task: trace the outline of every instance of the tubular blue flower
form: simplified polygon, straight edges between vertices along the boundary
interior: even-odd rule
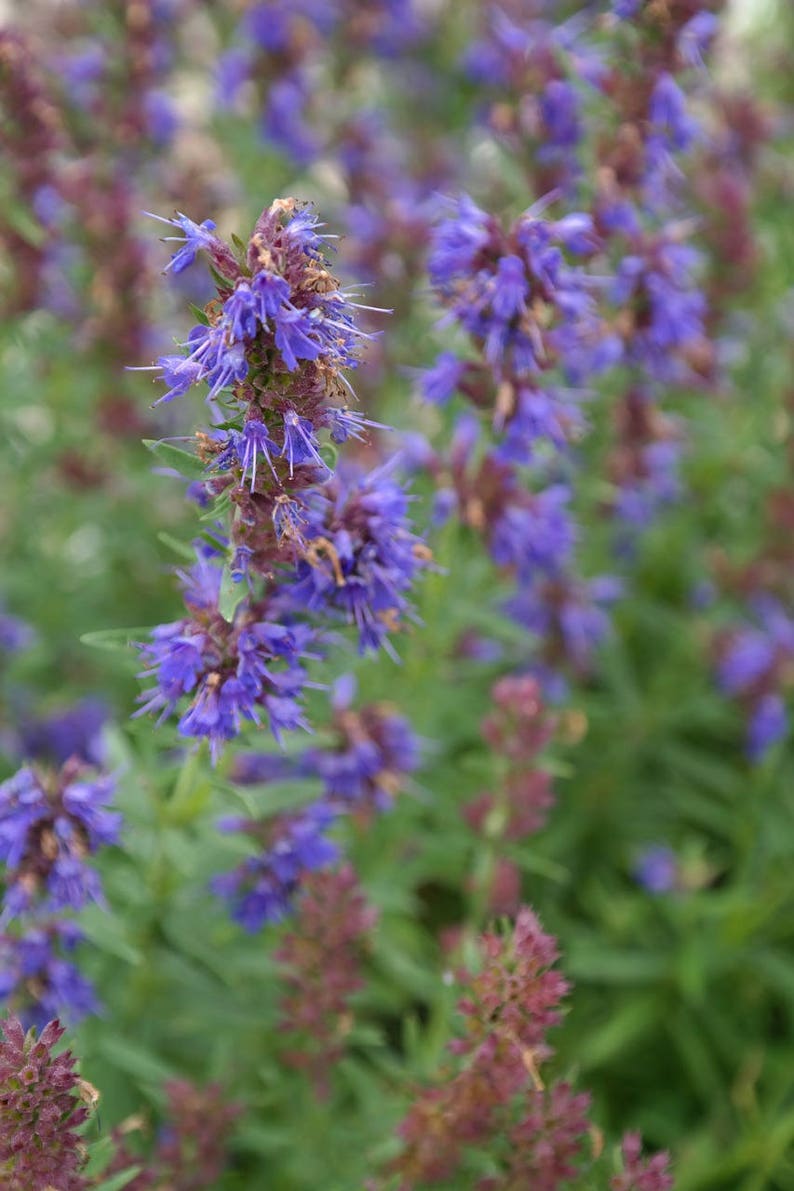
[[[289,913],[304,874],[324,868],[335,862],[339,855],[338,847],[326,837],[335,820],[335,813],[321,801],[292,817],[282,817],[271,823],[241,820],[220,824],[227,830],[239,830],[263,839],[264,846],[260,854],[250,857],[231,872],[217,876],[211,882],[212,891],[230,901],[232,917],[251,933],[256,932],[266,924],[279,922]]]
[[[234,292],[225,302],[223,307],[224,325],[228,330],[230,341],[234,343],[254,339],[258,330],[257,318],[259,310],[258,295],[254,293],[250,283],[244,279],[237,282]]]
[[[275,479],[276,474],[271,458],[271,452],[277,456],[280,452],[278,445],[271,439],[267,427],[260,420],[248,420],[235,443],[235,450],[242,468],[244,481],[251,472],[250,489],[253,493],[256,480],[257,464],[259,456],[263,456]]]
[[[491,302],[491,308],[496,318],[506,322],[518,315],[524,309],[529,287],[523,262],[515,254],[499,258],[496,274],[494,278],[494,292]]]
[[[105,749],[103,739],[103,729],[108,720],[109,708],[101,699],[89,697],[80,701],[65,711],[38,718],[23,719],[19,731],[19,751],[25,759],[52,761],[60,766],[73,757],[89,765],[101,766],[105,759]]]
[[[256,298],[258,305],[257,311],[260,321],[265,325],[270,318],[275,317],[284,305],[290,300],[290,288],[285,279],[265,269],[256,273],[251,282],[251,288]]]
[[[296,580],[283,588],[285,606],[297,606],[322,615],[340,614],[358,627],[361,651],[383,646],[392,654],[388,635],[410,611],[407,594],[418,571],[428,563],[428,552],[418,537],[412,533],[407,515],[409,497],[389,474],[394,461],[366,476],[351,468],[338,473],[322,489],[318,489],[307,499],[304,555],[298,566]]]
[[[251,69],[251,58],[249,53],[246,49],[232,48],[221,54],[218,59],[215,71],[215,92],[218,103],[222,107],[229,107],[233,105],[242,87],[249,77]]]
[[[433,404],[443,405],[452,397],[458,387],[466,369],[466,364],[452,352],[444,351],[438,356],[434,365],[430,368],[422,371],[420,380],[422,396]]]
[[[318,139],[305,117],[308,100],[307,88],[303,79],[295,75],[278,80],[268,88],[267,101],[262,121],[262,132],[265,138],[282,150],[299,166],[309,165],[318,155],[320,147]]]
[[[209,218],[198,225],[179,211],[174,219],[168,219],[149,212],[145,212],[148,216],[179,230],[183,235],[166,237],[164,242],[181,242],[182,246],[173,255],[165,271],[172,270],[176,275],[193,264],[199,251],[209,248],[218,240],[214,233],[217,224]]]
[[[753,708],[747,727],[747,753],[751,760],[759,762],[771,747],[786,736],[789,724],[787,710],[780,694],[770,692],[762,696]]]
[[[351,437],[361,441],[366,441],[363,431],[367,427],[378,429],[391,429],[384,424],[368,418],[358,411],[347,408],[330,408],[323,412],[322,423],[329,429],[332,441],[337,444],[345,443]]]
[[[690,146],[697,131],[697,124],[688,113],[686,98],[671,75],[664,72],[659,78],[651,95],[649,106],[649,119],[652,125],[654,135],[663,139],[666,146],[672,150],[682,151]]]
[[[245,344],[241,342],[230,342],[227,323],[223,321],[212,327],[197,326],[190,332],[188,346],[192,349],[186,363],[198,364],[200,369],[195,379],[205,381],[209,384],[208,400],[212,400],[220,391],[244,380],[249,372]]]
[[[521,581],[529,580],[538,570],[551,575],[558,573],[570,559],[576,539],[576,529],[567,511],[572,492],[565,484],[552,485],[535,495],[526,495],[520,504],[507,503],[492,527],[490,538],[490,553],[498,565],[514,567]]]
[[[352,706],[356,682],[347,674],[335,684],[332,695],[333,716],[331,728],[336,738],[332,745],[308,748],[290,758],[264,754],[245,754],[237,759],[233,778],[242,784],[276,781],[317,779],[323,783],[323,803],[338,814],[365,809],[380,811],[387,809],[407,777],[419,765],[419,742],[409,722],[388,704],[369,704],[356,711]]]
[[[102,901],[101,887],[97,874],[84,863],[88,854],[116,841],[122,816],[105,808],[114,791],[114,784],[109,777],[82,778],[83,768],[79,762],[69,761],[57,777],[47,781],[37,772],[27,766],[0,786],[0,857],[8,869],[3,918],[7,920],[31,909],[51,912],[66,908],[79,909],[90,900]]]
[[[20,618],[4,612],[0,609],[0,651],[8,653],[21,651],[32,645],[36,639],[36,633],[29,624]]]
[[[713,12],[701,11],[693,16],[681,29],[676,40],[676,48],[683,61],[687,66],[703,70],[705,66],[704,55],[710,46],[719,29],[719,19]]]
[[[98,1012],[100,1007],[92,985],[64,955],[70,953],[82,938],[82,933],[74,924],[67,922],[55,922],[29,927],[21,934],[0,933],[0,1002],[7,1002],[18,1012],[25,1025],[41,1027],[49,1020],[58,1017],[73,1025],[86,1016]]]
[[[328,469],[319,452],[317,439],[311,421],[298,415],[294,409],[287,409],[283,415],[284,440],[280,454],[289,461],[289,475],[293,478],[295,464],[312,463],[327,473]]]
[[[288,370],[292,372],[297,369],[299,359],[314,361],[322,354],[322,345],[308,334],[315,329],[306,313],[293,307],[281,306],[275,314],[275,343]]]
[[[155,679],[155,686],[141,694],[138,715],[150,712],[159,713],[161,721],[174,713],[185,696],[191,696],[191,703],[177,723],[181,735],[208,739],[214,762],[225,744],[240,733],[244,719],[258,724],[263,711],[277,740],[283,731],[306,726],[298,704],[306,679],[300,660],[307,656],[313,633],[304,624],[285,625],[267,600],[245,600],[238,605],[232,623],[225,620],[218,608],[222,572],[214,558],[204,558],[182,576],[189,616],[179,621],[155,629],[149,641],[138,645],[147,667],[141,676]]]
[[[637,883],[649,892],[656,895],[669,892],[675,888],[678,878],[678,862],[675,852],[668,847],[656,845],[646,848],[640,855],[634,867],[634,876]]]
[[[549,147],[555,149],[570,149],[577,145],[582,136],[578,97],[573,87],[564,80],[553,79],[546,86],[540,98],[540,108],[545,127],[545,143],[541,151],[547,154]]]
[[[439,223],[434,235],[432,252],[428,264],[431,282],[442,291],[458,276],[469,272],[478,254],[488,243],[490,232],[489,217],[464,193],[451,206],[451,214]]]

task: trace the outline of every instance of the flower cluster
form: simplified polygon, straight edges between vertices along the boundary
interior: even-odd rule
[[[330,1070],[344,1052],[344,1041],[352,1026],[351,999],[362,986],[361,967],[367,942],[375,926],[378,912],[366,902],[352,867],[346,864],[337,871],[311,874],[305,882],[297,903],[294,924],[276,953],[283,972],[284,994],[281,1004],[281,1028],[289,1040],[290,1048],[285,1056],[289,1064],[308,1073],[318,1094],[327,1093]]]
[[[582,80],[589,89],[599,85],[604,67],[596,48],[587,43],[585,22],[575,19],[556,25],[544,18],[542,4],[527,12],[522,5],[511,0],[507,3],[490,3],[480,6],[482,29],[465,54],[464,67],[486,98],[483,115],[489,131],[523,162],[535,185],[544,193],[553,189],[572,190],[581,171],[579,153],[584,134],[582,94],[573,79]]]
[[[335,59],[327,50],[333,40],[344,46],[345,57],[354,46],[357,52],[388,58],[414,45],[422,34],[422,24],[412,0],[382,0],[363,6],[353,0],[298,0],[297,4],[279,0],[259,0],[248,8],[235,33],[233,44],[223,53],[217,69],[217,95],[223,105],[233,105],[247,81],[261,88],[260,130],[264,138],[288,156],[296,165],[307,166],[324,150],[330,132],[323,117],[322,86],[318,79],[327,63]]]
[[[458,1005],[463,1026],[451,1045],[456,1065],[440,1072],[437,1083],[419,1091],[399,1130],[404,1147],[389,1169],[405,1191],[418,1185],[460,1182],[479,1167],[467,1165],[470,1153],[487,1154],[495,1173],[476,1182],[482,1189],[516,1191],[529,1185],[542,1191],[556,1191],[579,1173],[588,1159],[584,1143],[593,1130],[589,1117],[589,1094],[575,1091],[563,1080],[544,1081],[541,1071],[552,1055],[546,1033],[561,1020],[560,1005],[570,986],[553,966],[558,954],[554,938],[544,933],[533,912],[524,906],[518,914],[511,936],[484,935],[481,940],[481,969],[475,973],[464,971],[459,974],[463,995]],[[623,1143],[624,1171],[610,1184],[614,1189],[647,1187],[649,1191],[664,1191],[671,1186],[664,1153],[642,1162],[638,1137],[629,1134]]]
[[[2,1021],[3,1039],[0,1043],[0,1177],[7,1191],[29,1191],[50,1186],[61,1191],[81,1191],[89,1185],[81,1173],[87,1154],[78,1130],[90,1115],[81,1093],[84,1086],[75,1071],[75,1061],[70,1050],[53,1055],[53,1049],[64,1034],[63,1027],[55,1020],[49,1022],[37,1039],[34,1029],[26,1034],[18,1018],[10,1017]]]
[[[520,422],[540,385],[543,375],[559,363],[577,376],[586,375],[599,363],[590,345],[598,328],[592,286],[582,268],[569,263],[566,255],[587,258],[598,248],[591,217],[576,212],[556,221],[542,218],[543,202],[526,210],[507,231],[463,194],[435,227],[428,266],[431,283],[450,316],[468,335],[480,360],[468,364],[449,355],[442,356],[424,382],[425,395],[442,402],[458,389],[479,407],[493,407],[495,427],[500,430],[516,418]],[[527,458],[536,434],[524,443]]]
[[[211,261],[219,295],[205,309],[204,321],[190,331],[183,355],[161,357],[157,367],[167,387],[160,401],[184,395],[195,385],[206,382],[208,400],[222,426],[197,434],[198,457],[169,448],[195,472],[197,457],[205,469],[199,492],[202,502],[214,501],[219,519],[231,511],[229,530],[200,545],[198,565],[182,577],[188,617],[159,628],[141,648],[154,688],[143,696],[143,709],[169,716],[190,698],[178,724],[182,735],[208,738],[214,759],[248,720],[266,717],[275,736],[306,724],[298,707],[316,624],[345,620],[357,626],[361,649],[391,648],[388,638],[410,614],[409,588],[430,555],[410,527],[407,498],[389,465],[366,474],[342,466],[334,474],[325,448],[362,436],[370,421],[346,403],[352,391],[343,370],[357,366],[363,334],[355,322],[357,304],[330,273],[318,218],[287,198],[274,203],[259,217],[249,242],[233,251],[217,234],[212,220],[197,224],[182,214],[170,221],[181,233],[169,267],[180,272],[202,251]]]
[[[312,635],[308,625],[286,625],[267,599],[241,602],[229,621],[218,609],[222,572],[215,563],[217,550],[201,546],[196,565],[182,575],[187,618],[155,628],[151,640],[141,646],[145,677],[155,677],[155,686],[142,694],[139,714],[156,711],[162,719],[172,714],[187,695],[191,703],[179,718],[179,731],[183,736],[208,739],[214,760],[225,742],[239,735],[243,718],[258,723],[264,715],[275,737],[304,724],[298,700],[307,679],[301,661],[307,657]]]
[[[492,691],[493,709],[482,722],[482,734],[501,770],[497,777],[500,789],[496,792],[485,792],[464,807],[464,816],[475,830],[486,833],[490,830],[506,840],[520,840],[541,830],[554,800],[550,775],[538,767],[538,754],[553,737],[557,721],[545,708],[539,684],[533,676],[509,676],[498,681]]]
[[[263,820],[227,818],[220,823],[224,830],[244,833],[257,841],[260,850],[229,873],[215,877],[212,884],[214,891],[230,900],[233,917],[251,932],[260,929],[265,922],[277,922],[289,912],[305,875],[327,867],[339,858],[339,848],[327,835],[342,814],[366,819],[371,813],[386,810],[408,775],[418,764],[418,745],[408,722],[386,705],[370,705],[358,710],[352,708],[354,686],[348,678],[339,681],[334,692],[331,728],[335,739],[325,747],[311,747],[296,755],[243,754],[237,758],[232,776],[241,784],[257,784],[275,780],[320,781],[323,790],[319,798],[299,812]]]
[[[0,860],[4,864],[0,946],[5,958],[0,984],[4,997],[22,1001],[33,1018],[65,1012],[76,1018],[95,1008],[92,990],[65,956],[80,939],[80,931],[72,924],[57,917],[63,910],[79,910],[90,901],[103,901],[98,873],[86,863],[91,854],[117,840],[121,816],[107,808],[115,785],[110,777],[94,774],[74,757],[65,763],[58,774],[27,766],[0,786]]]
[[[610,1191],[671,1191],[674,1181],[669,1169],[669,1155],[664,1151],[643,1160],[641,1154],[641,1137],[635,1133],[627,1133],[623,1139],[621,1149],[623,1170],[610,1181]]]
[[[166,1107],[154,1154],[144,1161],[128,1142],[133,1130],[141,1128],[141,1117],[135,1117],[113,1132],[114,1154],[101,1176],[103,1181],[134,1167],[136,1171],[123,1185],[133,1191],[157,1191],[164,1186],[179,1191],[209,1191],[217,1185],[228,1163],[227,1147],[230,1133],[241,1110],[241,1106],[230,1100],[219,1083],[200,1088],[184,1078],[166,1081],[164,1088]]]
[[[757,625],[747,623],[726,633],[721,644],[717,678],[725,693],[738,699],[744,707],[748,718],[746,748],[751,760],[761,759],[768,749],[785,735],[788,729],[788,716],[782,695],[794,669],[794,620],[777,600],[769,596],[758,596],[752,603],[751,609],[755,616]]]

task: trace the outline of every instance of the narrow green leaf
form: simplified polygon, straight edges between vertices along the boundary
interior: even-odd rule
[[[157,535],[158,539],[171,549],[180,557],[191,562],[195,562],[195,553],[192,547],[188,544],[182,542],[166,532],[159,532]]]
[[[87,632],[80,637],[80,642],[90,647],[113,651],[126,651],[138,642],[148,637],[152,630],[152,626],[145,626],[141,627],[122,628]]]
[[[171,444],[163,441],[143,439],[143,443],[161,462],[174,469],[187,478],[192,479],[198,479],[206,476],[206,465],[191,452],[186,451]]]
[[[141,1171],[143,1167],[135,1166],[127,1168],[125,1171],[119,1172],[98,1184],[94,1184],[94,1191],[120,1191],[130,1183]]]
[[[219,596],[219,611],[226,621],[232,623],[236,609],[246,596],[247,590],[244,582],[233,582],[230,565],[227,560],[224,566],[221,580]]]
[[[194,316],[201,325],[205,326],[209,326],[209,319],[204,309],[191,302],[190,301],[189,307]]]

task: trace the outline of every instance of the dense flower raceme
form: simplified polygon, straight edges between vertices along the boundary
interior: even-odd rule
[[[588,1115],[590,1096],[555,1078],[548,1082],[542,1077],[553,1053],[547,1041],[547,1032],[561,1020],[560,1003],[570,987],[553,965],[558,956],[555,940],[544,932],[531,909],[521,908],[510,936],[484,935],[480,941],[481,966],[478,972],[462,971],[458,975],[463,994],[458,1006],[463,1024],[451,1047],[455,1064],[441,1071],[435,1084],[419,1091],[399,1129],[404,1148],[390,1168],[405,1191],[420,1185],[457,1186],[482,1165],[468,1167],[468,1155],[486,1153],[498,1173],[481,1179],[475,1184],[485,1191],[518,1191],[529,1186],[540,1191],[558,1191],[600,1157],[600,1146],[586,1144],[595,1134]],[[623,1170],[610,1185],[618,1191],[648,1186],[648,1191],[667,1191],[672,1185],[664,1153],[642,1161],[638,1136],[631,1134],[623,1140]]]
[[[246,721],[266,718],[274,734],[305,725],[298,704],[306,678],[301,661],[312,654],[313,622],[348,621],[357,627],[361,649],[391,648],[388,638],[411,612],[407,594],[418,571],[429,562],[429,553],[410,528],[407,499],[390,464],[366,475],[343,464],[334,475],[319,436],[324,433],[334,445],[362,436],[371,422],[346,404],[352,391],[343,370],[357,366],[362,335],[355,323],[356,305],[329,272],[317,218],[288,199],[275,202],[258,220],[249,244],[234,251],[217,236],[212,220],[197,224],[180,214],[171,222],[180,233],[169,268],[181,272],[202,252],[211,260],[219,297],[206,307],[206,321],[190,331],[184,356],[161,357],[158,368],[168,388],[160,401],[182,396],[200,381],[209,385],[208,400],[222,426],[197,434],[198,457],[207,467],[197,491],[202,504],[214,500],[220,518],[231,508],[231,529],[201,546],[199,562],[183,579],[188,617],[157,629],[141,650],[156,687],[144,696],[144,708],[169,716],[187,696],[191,701],[178,722],[182,735],[209,738],[214,758]]]
[[[557,188],[570,191],[581,172],[580,147],[585,132],[583,82],[586,90],[598,86],[605,71],[604,58],[588,36],[588,22],[575,18],[557,25],[544,18],[544,5],[528,6],[509,0],[505,3],[484,4],[479,8],[483,27],[465,54],[464,67],[486,98],[484,117],[489,130],[518,156],[541,192]]]
[[[82,933],[74,923],[61,919],[40,922],[26,917],[0,930],[0,1002],[11,1006],[27,1023],[42,1026],[52,1017],[59,1016],[73,1022],[98,1011],[99,1005],[93,988],[69,957],[82,939]]]
[[[754,760],[760,760],[770,747],[787,734],[789,721],[783,694],[794,673],[794,620],[778,601],[768,596],[758,596],[753,602],[751,609],[757,625],[748,623],[727,632],[719,646],[718,680],[724,692],[738,699],[745,709],[748,719],[746,745],[748,755]]]
[[[87,857],[100,847],[116,842],[121,820],[120,814],[106,809],[115,788],[110,777],[93,775],[79,762],[69,760],[56,776],[27,766],[0,786],[0,858],[6,869],[4,876],[5,889],[0,922],[34,911],[48,913],[66,909],[79,909],[90,900],[102,900],[98,874],[86,864]]]
[[[207,738],[215,758],[225,742],[239,734],[244,719],[258,723],[265,719],[277,739],[283,731],[305,725],[298,701],[307,680],[303,660],[311,656],[312,631],[304,624],[287,625],[266,600],[242,599],[228,621],[218,608],[223,570],[217,565],[217,550],[202,545],[195,566],[181,574],[187,617],[155,629],[150,640],[140,647],[145,665],[144,676],[154,678],[156,685],[142,694],[140,712],[154,712],[166,719],[188,696],[190,703],[179,719],[179,732],[186,737]]]
[[[145,1126],[143,1117],[134,1117],[113,1131],[114,1155],[102,1173],[101,1182],[133,1167],[139,1172],[122,1185],[132,1191],[159,1191],[167,1186],[172,1191],[213,1191],[226,1168],[228,1159],[227,1149],[229,1136],[242,1107],[228,1098],[223,1087],[216,1083],[201,1088],[184,1079],[172,1079],[164,1084],[166,1107],[154,1154],[145,1161],[130,1143],[130,1136]]]
[[[332,77],[334,68],[343,74],[352,52],[388,58],[413,46],[423,34],[423,23],[412,0],[378,0],[363,6],[355,0],[301,0],[289,4],[282,0],[261,0],[249,7],[234,34],[233,44],[223,53],[217,69],[217,95],[222,105],[234,105],[246,82],[261,89],[261,135],[300,166],[308,165],[322,153],[332,133],[321,97],[340,82]]]
[[[220,821],[224,830],[243,833],[255,840],[260,850],[230,872],[214,878],[213,890],[230,901],[233,917],[249,930],[258,930],[267,922],[277,922],[289,912],[306,875],[330,866],[339,856],[339,846],[328,836],[339,816],[350,814],[364,817],[387,808],[409,774],[418,764],[418,743],[407,721],[386,705],[370,705],[358,710],[352,708],[353,684],[340,680],[333,697],[332,742],[322,747],[314,746],[293,757],[268,754],[242,754],[237,760],[232,774],[239,784],[257,784],[274,780],[319,781],[322,787],[321,797],[300,811],[261,820],[233,818]]]
[[[554,799],[550,775],[539,766],[539,753],[553,736],[557,721],[544,705],[539,683],[533,676],[508,676],[497,682],[492,691],[493,707],[481,725],[482,734],[499,766],[497,789],[485,792],[463,808],[464,817],[476,831],[507,840],[520,840],[541,830]]]
[[[442,355],[422,382],[425,398],[443,403],[459,390],[478,407],[493,410],[494,428],[499,431],[514,420],[523,432],[521,444],[528,459],[534,441],[547,435],[546,427],[534,425],[549,387],[559,389],[547,376],[555,366],[578,383],[611,362],[620,349],[615,337],[603,334],[596,307],[593,283],[581,266],[570,265],[566,255],[587,258],[599,247],[589,215],[574,213],[555,221],[541,218],[542,203],[524,213],[508,231],[464,195],[453,203],[448,215],[435,228],[429,261],[430,280],[450,319],[466,332],[478,357],[470,362],[449,353]]]
[[[535,673],[542,680],[547,696],[559,697],[565,690],[562,673],[567,667],[582,675],[589,671],[594,650],[610,631],[609,607],[619,598],[624,588],[616,576],[604,575],[586,580],[576,574],[574,553],[579,531],[568,509],[573,494],[567,482],[556,481],[537,491],[531,491],[532,473],[512,462],[503,442],[495,448],[480,449],[482,436],[476,418],[465,414],[457,423],[448,455],[445,459],[425,446],[416,456],[416,463],[430,472],[437,481],[436,518],[441,521],[455,512],[460,521],[485,537],[492,560],[515,580],[515,593],[505,602],[505,610],[537,639],[532,662]]]
[[[344,1052],[344,1042],[353,1025],[351,999],[363,984],[361,970],[366,948],[377,921],[377,911],[368,904],[350,865],[344,865],[338,871],[312,873],[306,880],[297,903],[294,926],[285,937],[276,954],[282,970],[285,991],[281,1003],[281,1027],[289,1047],[285,1057],[291,1066],[307,1071],[319,1096],[327,1093],[330,1070]]]
[[[88,1156],[78,1131],[89,1115],[83,1093],[93,1091],[78,1078],[72,1053],[68,1050],[54,1056],[53,1049],[65,1032],[57,1020],[50,1021],[37,1038],[33,1029],[26,1034],[18,1018],[10,1017],[2,1022],[3,1039],[0,1043],[0,1180],[7,1191],[36,1191],[49,1187],[63,1191],[81,1191],[90,1184],[80,1173]]]

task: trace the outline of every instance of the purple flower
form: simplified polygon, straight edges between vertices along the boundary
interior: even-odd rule
[[[263,116],[262,131],[265,138],[280,148],[299,166],[306,166],[315,159],[319,151],[318,139],[304,116],[308,101],[306,85],[302,79],[294,77],[284,78],[270,85],[267,95],[267,105]]]
[[[675,852],[670,848],[658,845],[645,848],[634,867],[634,878],[644,889],[653,894],[663,894],[675,889],[678,879],[678,862]]]
[[[314,328],[306,313],[293,307],[281,306],[275,314],[276,329],[275,334],[275,342],[289,371],[296,371],[299,359],[316,360],[322,353],[322,346],[316,339],[310,338],[309,334]]]
[[[701,11],[693,16],[681,29],[676,40],[676,47],[682,59],[687,66],[700,69],[705,69],[704,54],[709,47],[719,28],[719,19],[713,12]]]
[[[243,279],[238,281],[233,293],[226,301],[223,308],[224,318],[224,325],[228,330],[231,343],[254,339],[258,330],[257,318],[259,310],[258,295],[254,293],[250,283]]]
[[[581,137],[581,125],[579,117],[579,100],[573,87],[563,80],[553,79],[547,85],[540,98],[540,107],[545,127],[547,145],[554,148],[569,149],[577,145]]]
[[[56,1016],[73,1024],[100,1009],[92,986],[63,954],[72,951],[83,936],[78,928],[69,922],[54,922],[44,926],[29,927],[21,934],[0,933],[0,1002],[7,1001],[15,1007],[25,1024],[40,1027]]]
[[[52,761],[60,765],[74,757],[90,765],[101,765],[104,761],[103,729],[108,719],[108,707],[101,699],[86,698],[65,711],[48,716],[24,721],[20,728],[20,750],[25,758]]]
[[[265,269],[256,273],[251,282],[251,288],[256,297],[258,304],[258,316],[263,325],[270,318],[276,316],[284,304],[288,302],[290,295],[290,288],[288,283],[281,277]]]
[[[524,264],[516,255],[510,255],[500,258],[494,280],[494,292],[491,302],[492,311],[496,318],[506,322],[518,315],[524,308],[528,290],[528,286]]]
[[[307,504],[304,534],[307,543],[304,560],[299,563],[296,581],[283,589],[287,606],[297,606],[326,616],[335,612],[357,626],[362,651],[384,645],[391,653],[388,635],[410,609],[406,595],[419,569],[428,563],[428,554],[420,541],[411,531],[408,516],[408,496],[389,474],[389,464],[365,476],[350,468],[338,473],[321,489],[316,490]]]
[[[767,693],[754,705],[747,729],[747,752],[752,761],[759,761],[773,745],[785,737],[788,731],[788,717],[785,705],[780,695],[776,693]]]
[[[443,291],[459,275],[468,273],[481,249],[488,243],[490,232],[489,217],[464,193],[451,205],[451,214],[439,224],[434,234],[432,252],[428,263],[428,267],[432,283]]]
[[[36,640],[35,630],[22,619],[4,612],[0,611],[0,650],[8,653],[21,651],[31,646]]]
[[[250,76],[251,68],[251,60],[249,52],[245,49],[233,48],[222,53],[218,58],[215,74],[216,97],[220,107],[229,107],[233,105],[241,88]]]
[[[144,108],[149,135],[158,146],[168,145],[173,139],[179,127],[180,122],[176,107],[172,98],[163,90],[156,88],[147,91],[144,100]],[[181,271],[174,266],[175,273]]]
[[[421,373],[421,391],[424,398],[435,404],[443,405],[451,398],[458,386],[465,372],[466,366],[453,352],[442,352],[437,358],[435,364]]]
[[[525,495],[521,503],[507,504],[493,526],[490,539],[491,554],[498,565],[515,567],[521,580],[527,580],[538,570],[551,574],[558,572],[570,558],[576,538],[576,529],[566,509],[572,495],[566,484],[552,485],[534,496]]]
[[[365,426],[377,429],[391,429],[384,424],[368,418],[358,411],[347,408],[332,408],[325,411],[323,415],[323,425],[329,429],[332,441],[336,444],[342,444],[352,437],[359,441],[366,441],[364,433]]]
[[[161,721],[175,712],[186,695],[192,700],[178,721],[180,735],[209,739],[212,758],[216,761],[225,743],[239,734],[245,720],[258,723],[263,712],[277,741],[283,731],[306,726],[298,704],[306,679],[300,660],[305,657],[313,634],[306,625],[285,625],[266,601],[244,601],[238,605],[232,623],[225,620],[218,608],[221,572],[214,559],[201,559],[183,578],[188,617],[155,629],[150,640],[139,646],[146,665],[142,677],[154,678],[154,686],[142,694],[138,716],[147,712],[159,713]]]
[[[232,917],[248,931],[255,932],[267,923],[277,923],[288,915],[304,874],[329,866],[339,857],[338,847],[326,837],[335,820],[334,812],[321,802],[294,816],[281,818],[271,825],[254,821],[236,821],[227,825],[227,829],[244,831],[254,836],[265,835],[265,845],[260,853],[247,859],[235,869],[212,880],[211,887],[214,892],[230,901]]]
[[[295,464],[312,463],[324,471],[329,471],[319,453],[318,444],[312,423],[308,419],[300,417],[294,410],[288,409],[283,416],[284,440],[280,454],[289,460],[289,474],[292,479]]]
[[[243,480],[251,472],[250,490],[254,492],[258,458],[263,456],[274,477],[276,473],[271,459],[271,452],[275,455],[279,454],[280,450],[276,443],[271,439],[267,428],[260,420],[249,420],[235,440],[235,450],[243,471]]]
[[[147,212],[150,217],[167,224],[182,232],[182,236],[165,237],[165,242],[173,241],[182,242],[183,246],[176,251],[166,267],[166,272],[170,269],[178,274],[193,264],[199,251],[211,248],[218,239],[214,234],[215,222],[209,219],[197,224],[182,213],[178,213],[174,219],[169,219]]]
[[[35,770],[25,767],[0,786],[0,858],[8,868],[3,919],[8,919],[32,908],[55,911],[65,908],[79,909],[90,900],[102,901],[99,878],[84,862],[88,854],[117,840],[122,816],[105,809],[113,794],[114,784],[110,778],[83,779],[81,763],[71,761],[64,766],[57,780],[52,779],[46,784]]]
[[[663,138],[666,145],[673,150],[684,150],[690,146],[697,130],[697,123],[688,115],[686,98],[671,75],[664,72],[659,78],[651,95],[648,115],[655,135]]]
[[[180,356],[163,356],[158,359],[158,366],[162,373],[160,378],[167,387],[167,391],[154,403],[155,406],[171,400],[175,397],[182,396],[196,383],[200,380],[203,374],[201,365],[191,359]]]

